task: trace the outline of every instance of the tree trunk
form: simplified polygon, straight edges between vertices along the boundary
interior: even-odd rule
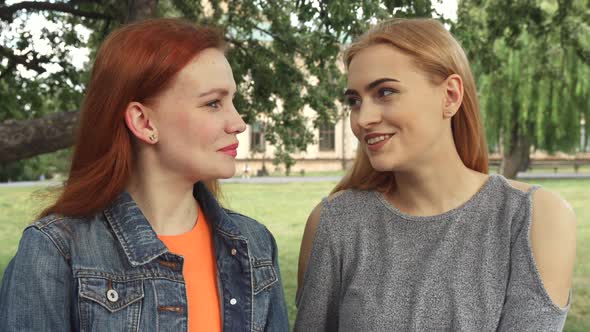
[[[503,150],[503,158],[500,165],[500,174],[510,179],[515,179],[518,172],[527,170],[530,162],[530,147],[531,145],[529,140],[525,135],[519,134],[513,134],[512,137],[511,147]]]
[[[40,154],[52,152],[69,147],[74,143],[74,134],[80,112],[60,112],[51,114],[41,118],[21,121],[9,120],[0,123],[0,162],[10,162],[35,156]]]
[[[138,21],[149,18],[155,17],[157,13],[158,0],[128,0],[128,11],[127,16],[125,22],[131,22]]]

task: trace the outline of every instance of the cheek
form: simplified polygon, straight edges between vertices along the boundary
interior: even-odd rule
[[[174,121],[174,128],[180,132],[178,133],[188,132],[192,132],[193,122],[190,115],[186,112],[180,112],[175,116]]]
[[[162,107],[160,119],[160,125],[164,127],[171,134],[178,134],[186,131],[190,127],[192,114],[194,110],[189,107],[184,103],[180,101],[176,101],[176,102],[168,104]]]
[[[350,115],[350,126],[352,131],[356,138],[360,141],[361,129],[357,122],[358,116],[358,112],[351,112]]]
[[[402,138],[402,142],[404,146],[412,147],[411,150],[415,152],[423,151],[425,149],[436,144],[441,140],[441,121],[437,119],[436,120],[432,114],[427,114],[424,112],[421,114],[414,114],[414,116],[406,120]]]
[[[172,127],[168,129],[173,131],[172,135],[178,138],[178,146],[183,145],[187,148],[193,148],[199,145],[204,145],[209,144],[214,140],[216,124],[213,123],[203,116],[194,112],[178,112],[174,118],[172,125]]]

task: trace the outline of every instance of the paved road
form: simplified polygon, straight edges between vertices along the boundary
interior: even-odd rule
[[[337,182],[342,177],[336,176],[314,176],[306,177],[295,176],[291,177],[252,177],[247,179],[241,178],[234,178],[221,180],[222,183],[268,183],[272,184],[283,183],[320,182]],[[552,179],[590,179],[590,173],[519,173],[518,179],[525,180]],[[0,183],[0,187],[21,187],[45,185],[59,185],[60,183],[52,181],[26,181],[24,182],[20,182]]]
[[[590,179],[590,173],[522,173],[522,172],[518,174],[518,179],[526,180],[527,179]]]
[[[224,179],[220,181],[223,183],[281,183],[304,182],[337,182],[342,178],[339,176],[310,176],[308,177],[294,176],[292,177],[253,177],[246,179],[242,178],[238,178]]]
[[[340,180],[341,176],[301,177],[253,177],[248,179],[236,178],[221,180],[222,182],[233,183],[277,183],[300,182],[335,182]],[[522,172],[518,174],[518,179],[524,180],[533,179],[590,179],[590,173],[524,173]]]
[[[306,177],[295,176],[291,177],[262,177],[240,178],[222,179],[221,183],[282,183],[305,182],[337,182],[342,177],[336,176],[322,176]],[[24,181],[22,182],[18,182],[0,183],[0,187],[22,187],[35,186],[48,185],[48,186],[61,184],[59,182],[49,181]]]

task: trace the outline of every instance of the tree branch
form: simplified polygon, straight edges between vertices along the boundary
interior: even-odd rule
[[[254,29],[266,34],[274,39],[278,40],[280,42],[284,45],[289,47],[290,48],[296,53],[300,54],[301,55],[306,55],[306,52],[302,51],[298,47],[291,45],[285,40],[280,36],[268,30],[255,25],[251,25],[253,29]]]
[[[25,1],[8,6],[0,6],[0,20],[12,21],[13,17],[16,12],[21,10],[40,11],[53,11],[67,13],[77,16],[95,19],[112,19],[111,16],[101,13],[80,10],[69,4],[63,3],[40,2],[34,1]],[[76,1],[75,3],[79,3],[82,1]]]
[[[237,41],[239,40],[229,37],[225,37],[225,41],[230,43],[234,45],[243,51],[247,54],[251,54],[250,53],[248,49],[244,44],[242,41]]]
[[[41,64],[50,62],[47,57],[38,57],[32,50],[22,55],[17,55],[10,49],[4,47],[0,45],[0,58],[4,57],[8,58],[9,62],[4,72],[0,74],[0,78],[1,78],[14,69],[19,63],[28,69],[33,70],[39,73],[43,73],[47,70],[41,66]],[[29,60],[28,55],[32,53],[34,55],[33,60]]]
[[[19,121],[9,120],[0,123],[0,162],[9,162],[31,157],[39,154],[53,152],[73,145],[75,138],[74,132],[78,122],[79,112],[58,112],[37,119]]]

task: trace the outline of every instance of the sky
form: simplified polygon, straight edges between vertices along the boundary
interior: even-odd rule
[[[456,21],[457,17],[456,13],[458,4],[456,0],[444,0],[439,3],[439,2],[435,0],[432,6],[446,18],[453,20],[451,21]]]

